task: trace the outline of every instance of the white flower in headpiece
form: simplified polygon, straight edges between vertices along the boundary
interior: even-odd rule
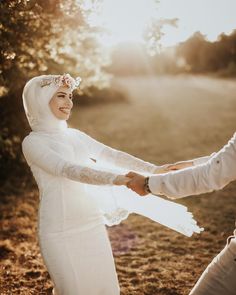
[[[80,85],[82,79],[79,77],[78,77],[75,79],[68,74],[69,73],[65,74],[65,73],[62,75],[55,76],[44,78],[42,79],[40,83],[41,87],[47,86],[53,84],[59,87],[61,86],[65,86],[71,89],[72,91]]]

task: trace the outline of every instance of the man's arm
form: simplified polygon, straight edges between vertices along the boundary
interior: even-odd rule
[[[234,135],[224,147],[206,162],[197,166],[190,167],[183,170],[180,170],[166,174],[151,176],[148,183],[151,192],[155,194],[161,194],[174,199],[190,195],[195,195],[221,189],[230,182],[236,179],[236,132]]]
[[[127,186],[141,195],[145,196],[148,192],[147,188],[150,189],[151,193],[161,195],[165,195],[171,199],[179,198],[191,195],[195,195],[221,189],[230,182],[236,179],[236,132],[233,137],[229,141],[222,149],[210,158],[207,162],[181,170],[175,171],[165,174],[150,176],[147,183],[144,176],[130,173],[126,176],[132,177],[132,179]]]

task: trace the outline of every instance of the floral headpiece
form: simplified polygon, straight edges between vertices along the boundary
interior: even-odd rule
[[[69,73],[65,74],[65,73],[62,75],[55,76],[44,78],[41,79],[40,86],[42,87],[50,85],[53,83],[54,85],[59,86],[57,87],[64,86],[70,88],[72,92],[76,87],[78,87],[80,84],[82,79],[79,77],[78,77],[75,79],[68,74]]]

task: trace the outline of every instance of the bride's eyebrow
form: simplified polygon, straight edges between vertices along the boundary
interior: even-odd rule
[[[64,94],[66,95],[67,93],[64,92],[57,92],[57,94],[61,94],[59,93]]]

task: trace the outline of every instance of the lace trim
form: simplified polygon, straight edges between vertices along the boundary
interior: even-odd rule
[[[62,169],[62,175],[71,179],[77,181],[84,183],[92,184],[97,185],[111,185],[113,184],[113,180],[117,177],[117,175],[109,172],[106,172],[86,167],[81,167],[77,165],[69,164],[71,165],[65,165]]]
[[[129,217],[130,212],[125,209],[118,207],[116,210],[111,213],[107,213],[103,214],[105,223],[106,224],[109,226],[117,225],[118,224],[122,221],[126,219],[127,219],[128,215]]]

